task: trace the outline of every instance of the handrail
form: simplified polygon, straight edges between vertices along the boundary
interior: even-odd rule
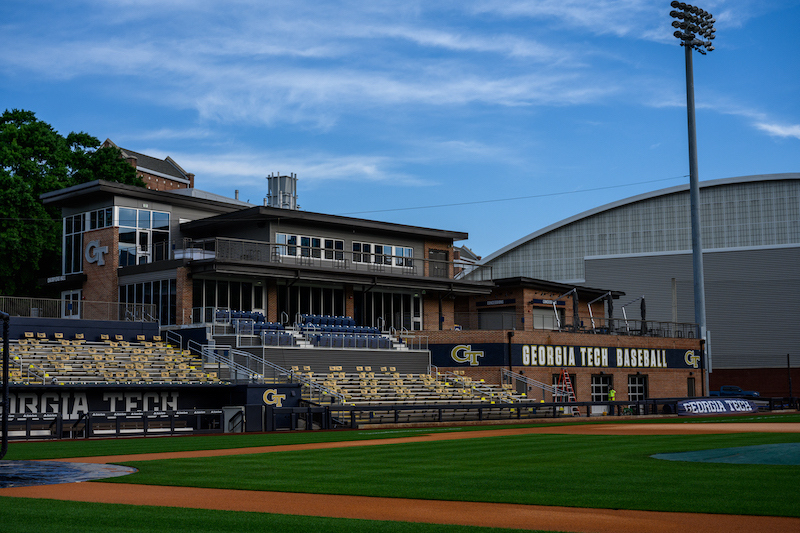
[[[223,355],[224,352],[233,353],[234,349],[229,345],[203,345],[201,353],[203,360],[204,370],[208,361],[218,365],[222,363],[228,366],[231,373],[232,381],[237,382],[240,380],[239,375],[240,373],[247,376],[247,382],[257,378],[257,374],[253,373],[249,368],[234,361],[232,357]]]
[[[70,430],[70,434],[74,433],[76,429],[80,422],[86,418],[88,418],[88,412],[81,412],[79,415],[78,419],[71,425]],[[85,425],[84,426],[84,435],[88,437],[88,432]]]
[[[458,375],[450,371],[446,371],[441,373],[437,372],[437,376],[438,375],[444,376],[451,381],[457,382],[466,386],[469,386],[478,391],[488,395],[491,397],[496,397],[497,393],[490,388],[481,385],[481,382],[475,381],[470,380],[469,382],[465,381],[463,376]]]
[[[345,404],[346,400],[345,396],[303,375],[299,372],[288,370],[291,381],[297,380],[299,382],[308,386],[312,389],[316,389],[321,399],[322,395],[324,394],[338,399],[341,404]]]
[[[233,432],[237,426],[241,428],[244,421],[244,414],[242,410],[238,410],[236,414],[231,417],[228,422],[228,429],[227,427],[228,432]]]
[[[521,381],[527,384],[538,388],[546,392],[550,392],[554,397],[563,395],[564,393],[560,388],[540,382],[531,378],[509,370],[503,367],[501,370],[501,381],[504,383],[511,378]]]
[[[29,382],[32,373],[36,378],[40,379],[43,385],[45,384],[45,375],[46,373],[44,369],[33,363],[30,363],[27,367],[27,375]]]
[[[182,340],[183,340],[181,335],[177,333],[173,330],[167,330],[165,337],[167,344],[174,342],[178,346],[182,348],[183,345]]]
[[[312,389],[317,391],[320,395],[324,394],[338,399],[341,403],[345,403],[346,399],[343,395],[305,376],[301,373],[280,366],[272,362],[245,351],[235,349],[228,345],[217,345],[213,348],[207,346],[202,348],[205,357],[206,351],[213,352],[215,357],[219,355],[216,350],[228,351],[232,355],[244,358],[255,363],[256,366],[262,366],[260,375],[252,369],[233,360],[233,357],[229,357],[225,363],[231,367],[248,374],[249,379],[259,380],[263,382],[265,378],[264,368],[270,368],[276,376],[287,376],[290,382],[299,382],[308,386]]]

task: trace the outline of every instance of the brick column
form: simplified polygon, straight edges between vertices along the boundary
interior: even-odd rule
[[[117,320],[116,307],[108,304],[118,302],[118,269],[119,265],[118,244],[118,229],[114,227],[84,232],[82,254],[84,274],[88,277],[83,286],[82,297],[87,303],[83,303],[83,319]]]
[[[176,270],[176,320],[178,324],[192,324],[193,289],[193,282],[189,267],[178,267]]]

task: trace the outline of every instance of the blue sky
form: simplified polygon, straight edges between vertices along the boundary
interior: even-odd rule
[[[483,257],[531,232],[585,210],[629,196],[688,182],[684,51],[672,34],[669,1],[623,0],[328,1],[68,1],[9,0],[0,5],[0,103],[4,109],[29,109],[62,133],[84,131],[129,149],[160,157],[170,156],[196,177],[197,188],[261,203],[267,189],[266,174],[296,172],[301,209],[467,232],[470,240],[461,242]],[[694,55],[700,180],[800,170],[800,2],[785,0],[709,0],[699,6],[716,15],[716,50],[706,56]]]

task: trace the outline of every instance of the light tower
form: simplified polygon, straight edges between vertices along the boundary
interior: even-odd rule
[[[670,5],[675,9],[669,13],[675,20],[671,23],[676,30],[673,34],[685,49],[687,104],[690,177],[691,226],[692,236],[695,316],[699,329],[700,337],[704,343],[707,337],[701,230],[700,225],[700,206],[694,95],[692,51],[696,50],[703,55],[714,50],[713,43],[716,31],[713,27],[715,20],[711,14],[695,6],[674,0]],[[705,347],[705,361],[704,390],[709,391],[709,369],[708,346]],[[706,39],[699,39],[698,35]]]

